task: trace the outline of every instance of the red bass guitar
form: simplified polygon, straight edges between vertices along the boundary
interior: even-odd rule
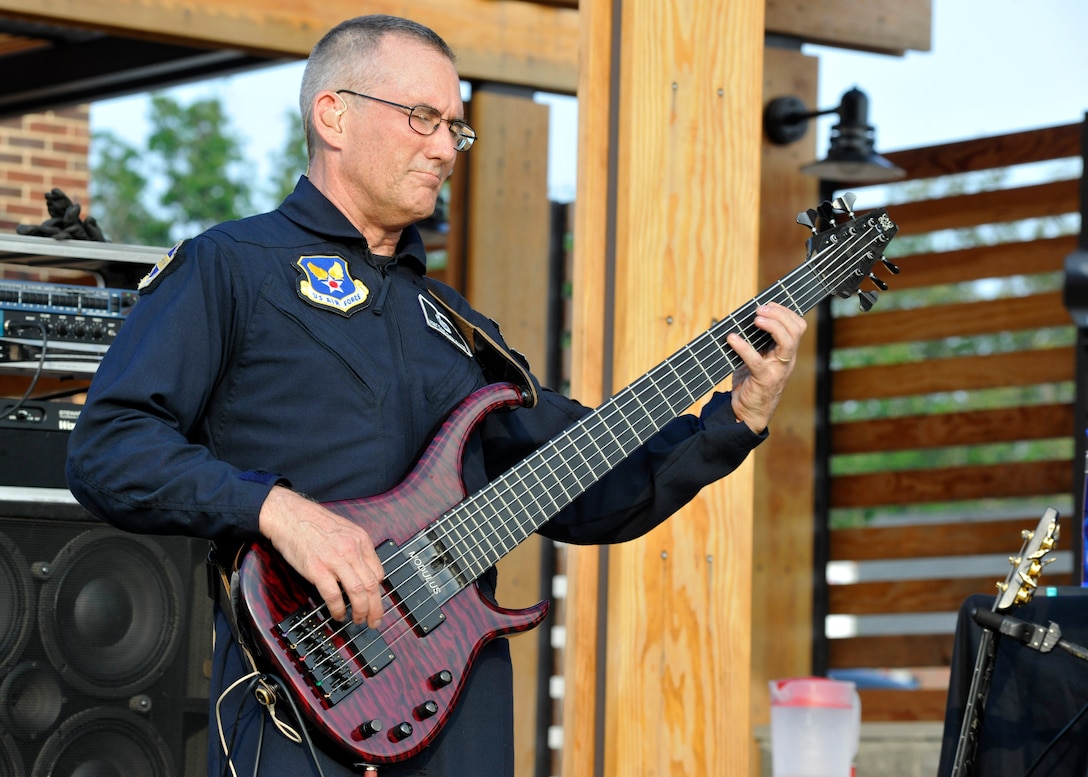
[[[238,569],[239,617],[261,669],[279,676],[312,726],[359,761],[372,764],[391,763],[415,755],[437,735],[457,702],[470,668],[481,647],[498,636],[533,628],[547,615],[547,601],[519,612],[499,607],[478,592],[477,578],[685,409],[733,373],[742,361],[726,342],[727,333],[738,332],[760,350],[774,345],[770,337],[753,325],[755,307],[771,300],[803,314],[831,295],[849,297],[857,291],[866,310],[875,302],[876,291],[859,289],[864,280],[888,288],[872,271],[878,261],[899,272],[882,254],[898,229],[883,209],[855,217],[852,194],[798,215],[798,222],[811,229],[805,263],[702,334],[583,419],[477,493],[467,496],[460,475],[463,447],[470,432],[491,410],[522,404],[522,393],[510,384],[494,384],[471,395],[450,415],[407,478],[390,492],[372,497],[325,504],[331,510],[363,525],[375,542],[385,571],[382,626],[377,630],[332,620],[320,596],[266,543],[257,542],[244,551]]]

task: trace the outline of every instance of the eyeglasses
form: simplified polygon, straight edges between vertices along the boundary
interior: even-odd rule
[[[454,141],[454,147],[456,151],[463,152],[471,148],[477,137],[476,132],[465,122],[458,120],[451,120],[443,118],[438,110],[430,106],[425,105],[407,106],[379,98],[345,89],[337,90],[337,94],[348,94],[385,104],[407,112],[410,128],[421,135],[428,136],[433,134],[444,121],[447,125]]]

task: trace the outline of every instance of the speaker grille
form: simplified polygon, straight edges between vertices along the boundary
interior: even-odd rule
[[[78,517],[59,505],[57,517],[47,517],[39,504],[20,512],[10,509],[0,514],[0,777],[144,777],[203,777],[206,773],[208,681],[211,647],[211,605],[205,586],[206,542],[186,538],[131,535],[100,523],[81,510]]]
[[[103,528],[87,531],[68,542],[55,559],[39,599],[40,638],[50,660],[66,681],[87,693],[104,697],[124,697],[158,680],[174,660],[184,633],[184,595],[178,570],[161,546],[149,539]]]
[[[31,635],[33,627],[33,583],[26,560],[14,542],[4,534],[0,533],[0,676],[6,674],[20,657]]]
[[[81,777],[85,775],[127,777],[172,777],[175,773],[171,765],[172,758],[166,743],[154,728],[138,716],[125,710],[102,708],[92,708],[78,713],[67,720],[43,744],[31,773],[32,777]]]

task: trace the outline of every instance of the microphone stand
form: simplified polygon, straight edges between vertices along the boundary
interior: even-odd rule
[[[995,612],[976,608],[972,610],[972,618],[982,627],[1008,636],[1041,653],[1049,653],[1056,647],[1084,661],[1088,661],[1088,649],[1082,646],[1062,638],[1060,627],[1052,621],[1046,627]]]
[[[1046,627],[996,612],[974,608],[971,614],[976,623],[985,629],[1003,634],[1040,653],[1050,653],[1056,647],[1084,661],[1088,661],[1088,649],[1078,644],[1062,638],[1060,627],[1052,621]],[[1055,744],[1061,739],[1088,710],[1087,704],[1074,717],[1051,741],[1037,757],[1024,776],[1029,777]]]

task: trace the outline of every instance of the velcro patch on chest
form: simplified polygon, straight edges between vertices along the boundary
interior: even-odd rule
[[[296,265],[302,274],[298,280],[297,290],[300,297],[314,306],[331,310],[346,317],[367,305],[370,297],[370,290],[365,284],[351,277],[346,260],[338,256],[330,255],[299,256]]]
[[[453,325],[448,316],[437,307],[434,302],[421,293],[418,298],[427,326],[439,334],[464,353],[467,357],[472,357],[472,352],[467,342],[458,329]]]

